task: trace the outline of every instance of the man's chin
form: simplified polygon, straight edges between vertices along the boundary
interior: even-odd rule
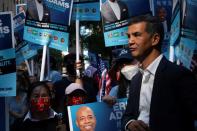
[[[87,125],[83,127],[84,131],[94,131],[93,127],[91,125]]]

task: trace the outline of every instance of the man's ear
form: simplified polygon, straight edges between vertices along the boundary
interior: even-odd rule
[[[155,46],[159,43],[160,39],[160,35],[158,33],[154,33],[156,34],[153,34],[152,39],[152,46]]]

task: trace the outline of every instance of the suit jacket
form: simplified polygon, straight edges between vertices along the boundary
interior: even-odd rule
[[[27,5],[27,10],[26,15],[28,19],[32,20],[39,21],[39,15],[38,17],[39,12],[37,10],[36,4],[35,0],[28,0]],[[43,5],[43,9],[44,13],[43,11],[43,17],[41,21],[44,22],[50,22],[50,11],[45,5],[44,3]]]
[[[190,71],[185,68],[176,65],[170,62],[164,57],[163,57],[157,69],[153,86],[152,96],[151,100],[149,120],[149,126],[152,131],[194,131],[194,119],[197,119],[197,81],[194,76]],[[122,127],[123,131],[128,121],[132,119],[136,120],[139,115],[139,102],[140,88],[136,88],[139,83],[139,77],[137,74],[133,79],[131,84],[129,97],[127,107],[125,113],[122,118]]]
[[[101,9],[101,13],[103,20],[104,23],[109,23],[114,22],[118,20],[108,1],[106,1],[106,2],[102,4]],[[122,1],[117,1],[118,4],[120,8],[120,16],[121,14],[120,20],[123,20],[128,18],[129,16],[128,9],[125,3],[121,2]]]

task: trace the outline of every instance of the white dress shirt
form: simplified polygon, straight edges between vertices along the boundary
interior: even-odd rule
[[[155,59],[144,71],[143,69],[143,74],[141,86],[140,97],[140,102],[139,109],[140,113],[138,119],[138,120],[142,120],[143,121],[147,124],[149,124],[149,117],[150,107],[152,92],[155,76],[156,71],[159,64],[163,56],[164,55],[161,55]]]
[[[40,3],[36,0],[35,0],[38,14],[39,17],[39,21],[42,21],[44,14],[43,3],[42,2]]]
[[[121,15],[120,17],[121,14],[120,13],[120,8],[117,2],[118,1],[112,2],[108,0],[109,4],[110,5],[118,20],[120,20]]]
[[[140,94],[139,111],[140,113],[137,120],[141,120],[148,125],[149,125],[149,118],[150,108],[152,93],[153,87],[155,76],[156,71],[161,60],[163,56],[162,54],[156,58],[145,70],[141,70],[143,76],[142,79]],[[135,120],[131,120],[126,124],[125,128],[126,130],[127,125],[131,122]]]

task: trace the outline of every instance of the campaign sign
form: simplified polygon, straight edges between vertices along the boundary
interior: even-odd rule
[[[44,0],[40,3],[36,1],[31,1],[27,2],[26,21],[24,29],[24,34],[23,39],[36,44],[42,45],[46,45],[52,48],[63,51],[67,51],[68,49],[68,44],[69,32],[68,34],[69,29],[71,13],[72,5],[72,0]],[[43,15],[39,15],[42,14],[37,12],[41,10],[43,13]],[[40,9],[37,10],[37,8],[41,8]],[[39,7],[36,6],[39,5]]]
[[[5,96],[15,96],[16,94],[16,72],[15,55],[15,50],[14,48],[10,48],[12,49],[0,50],[0,97]]]
[[[99,0],[94,0],[90,1],[88,0],[85,2],[86,1],[80,2],[81,1],[77,2],[74,2],[73,6],[72,19],[73,20],[88,21],[100,21],[100,4]]]
[[[189,29],[196,31],[197,31],[197,26],[196,22],[197,24],[196,14],[195,14],[197,11],[197,1],[195,0],[187,0],[183,2],[186,2],[185,12],[183,12],[184,16],[183,14],[183,27]]]
[[[184,66],[189,69],[190,69],[192,58],[193,55],[196,48],[197,48],[197,44],[196,41],[188,38],[181,37],[180,43],[177,49],[178,51],[175,52],[175,54],[181,62],[183,65]]]
[[[15,54],[15,50],[13,47],[13,33],[12,22],[13,24],[12,16],[11,12],[0,12],[0,97],[3,96],[15,96],[16,94],[16,73]]]
[[[13,39],[14,41],[13,37],[13,33],[12,20],[12,16],[11,12],[0,12],[0,50],[4,50],[6,49],[13,48],[13,42],[14,44]]]
[[[180,9],[177,13],[177,14],[172,23],[171,28],[170,44],[170,45],[174,45],[175,44],[177,39],[179,38],[180,32],[181,29],[179,28],[181,27],[180,24],[181,24],[180,19]]]
[[[27,4],[16,4],[16,14],[18,14],[22,12],[25,13],[27,9]]]
[[[31,44],[27,43],[29,42],[23,41],[20,46],[19,45],[17,49],[16,47],[16,65],[19,65],[26,60],[30,59],[31,58],[36,55],[37,55],[37,51],[35,48],[35,50],[31,48]]]
[[[86,104],[77,105],[73,106],[68,106],[69,123],[70,127],[70,131],[79,131],[83,129],[81,128],[84,128],[96,131],[109,131],[109,129],[112,131],[121,131],[121,119],[124,112],[126,108],[127,100],[126,98],[122,99],[118,99],[117,103],[112,107],[103,102],[98,102]],[[83,123],[83,120],[86,120],[86,124],[80,124]]]
[[[128,44],[128,39],[126,34],[128,27],[129,19],[134,16],[150,13],[150,6],[149,1],[145,0],[118,0],[117,3],[116,2],[114,7],[113,5],[111,9],[111,2],[110,2],[107,0],[102,0],[101,9],[101,14],[103,25],[104,37],[105,41],[105,45],[106,47],[110,46],[114,46]]]
[[[171,0],[154,0],[154,12],[155,16],[157,16],[163,24],[164,28],[164,32],[166,33],[170,31],[171,20],[172,14],[172,9],[173,1]]]
[[[22,12],[18,14],[13,18],[14,22],[14,34],[16,42],[16,45],[15,45],[17,49],[17,45],[18,47],[23,40],[23,36],[25,21],[25,14],[26,13]]]

